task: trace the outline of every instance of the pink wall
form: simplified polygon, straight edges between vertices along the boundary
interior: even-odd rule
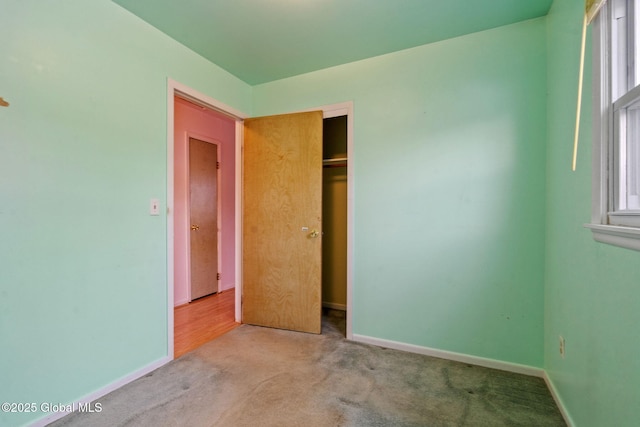
[[[216,141],[220,146],[221,175],[219,185],[221,196],[221,273],[220,291],[235,287],[235,121],[219,113],[205,109],[175,96],[174,151],[174,304],[179,305],[189,302],[189,286],[188,279],[189,267],[187,254],[188,250],[189,214],[188,207],[188,137],[190,136],[210,141]]]

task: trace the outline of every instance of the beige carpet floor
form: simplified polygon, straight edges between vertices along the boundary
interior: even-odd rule
[[[71,414],[51,425],[60,426],[311,426],[566,426],[543,380],[536,378],[409,353],[346,341],[344,337],[344,318],[333,312],[324,317],[322,336],[244,325],[143,377],[101,398],[102,413]]]

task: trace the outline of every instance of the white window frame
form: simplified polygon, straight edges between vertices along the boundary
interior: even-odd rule
[[[615,75],[619,75],[613,65],[611,42],[614,38],[610,19],[613,1],[609,0],[593,22],[592,34],[593,38],[593,138],[592,175],[592,204],[591,223],[584,225],[592,230],[594,239],[597,241],[640,251],[640,211],[623,210],[616,208],[620,206],[618,194],[620,190],[618,185],[620,170],[615,161],[618,147],[623,145],[616,142],[616,138],[624,137],[624,132],[615,131],[620,120],[624,120],[624,109],[629,105],[637,102],[640,98],[640,86],[630,90],[616,100],[612,99],[615,87]]]

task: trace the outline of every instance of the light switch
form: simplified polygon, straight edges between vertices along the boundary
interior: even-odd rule
[[[155,216],[159,215],[159,199],[155,199],[155,198],[150,200],[150,206],[149,211],[150,215],[154,215]]]

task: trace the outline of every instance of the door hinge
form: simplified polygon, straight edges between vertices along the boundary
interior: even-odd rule
[[[220,169],[220,163],[218,160],[216,163],[216,169]]]
[[[217,273],[217,279],[218,281],[221,280],[221,276],[220,273]]]

